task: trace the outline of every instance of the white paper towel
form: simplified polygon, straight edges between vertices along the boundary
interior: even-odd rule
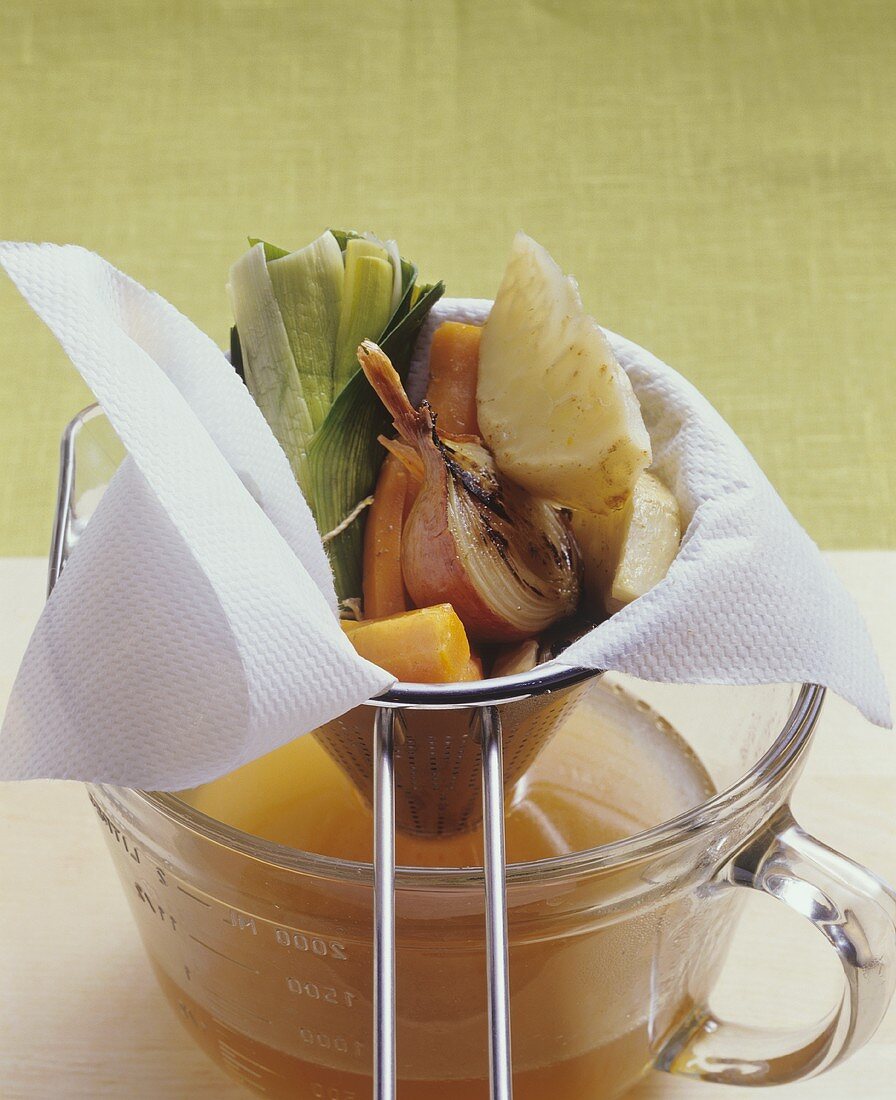
[[[395,678],[358,657],[337,624],[333,586],[322,545],[284,455],[250,396],[219,349],[175,309],[83,248],[3,244],[0,260],[33,308],[46,321],[98,399],[130,455],[93,515],[41,617],[16,680],[0,737],[0,778],[74,778],[161,789],[188,787],[251,760],[386,688]]]
[[[607,335],[638,396],[652,445],[652,469],[677,497],[686,528],[681,547],[664,581],[569,647],[555,664],[620,671],[647,680],[701,684],[820,683],[845,698],[877,725],[892,726],[887,686],[859,609],[807,533],[800,527],[738,437],[705,398],[684,378],[640,346],[607,330]],[[444,319],[483,324],[492,304],[487,300],[465,299],[439,303],[425,323],[412,367],[411,384],[419,395],[432,333]]]
[[[2,244],[0,261],[33,308],[48,324],[94,393],[130,454],[94,513],[41,617],[16,680],[0,737],[0,778],[74,778],[156,789],[177,789],[206,781],[274,748],[386,689],[394,678],[356,655],[337,624],[333,584],[313,521],[272,432],[219,349],[180,313],[90,252],[71,246]],[[835,690],[880,725],[890,724],[886,687],[861,618],[853,602],[729,427],[689,383],[638,346],[611,334],[611,341],[638,394],[653,445],[655,471],[675,492],[688,525],[681,550],[665,581],[569,648],[558,663],[616,670],[651,680],[694,683],[819,682]],[[412,370],[419,386],[431,334],[444,318],[483,322],[489,302],[457,299],[440,302],[426,323]]]

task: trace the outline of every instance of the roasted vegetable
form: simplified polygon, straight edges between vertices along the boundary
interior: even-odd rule
[[[437,433],[426,401],[418,411],[412,407],[386,354],[369,340],[359,350],[359,360],[370,383],[388,409],[404,444],[418,456],[424,478],[402,534],[401,562],[404,581],[412,600],[419,606],[450,601],[473,641],[509,641],[530,637],[574,610],[579,599],[579,568],[574,542],[561,516],[549,503],[536,499],[499,475],[487,451],[476,443],[448,440]]]
[[[537,496],[594,513],[611,511],[623,504],[639,475],[651,462],[651,447],[636,395],[599,325],[585,313],[575,282],[564,275],[545,249],[523,234],[519,234],[481,339],[478,380],[478,419],[483,438],[501,472]]]

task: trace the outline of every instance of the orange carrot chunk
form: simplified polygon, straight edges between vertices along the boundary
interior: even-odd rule
[[[413,606],[403,582],[400,557],[402,530],[406,513],[406,506],[410,477],[401,462],[390,453],[384,460],[366,522],[364,538],[362,587],[365,619],[375,619],[409,610]]]
[[[460,435],[479,435],[476,400],[480,341],[482,329],[478,326],[454,322],[444,322],[434,333],[430,351],[430,380],[426,398],[437,415],[437,426],[440,431]]]
[[[343,622],[342,627],[356,650],[361,656],[385,669],[403,682],[440,683],[481,678],[481,670],[474,661],[463,625],[450,604],[440,604],[378,619],[366,619],[359,622]]]

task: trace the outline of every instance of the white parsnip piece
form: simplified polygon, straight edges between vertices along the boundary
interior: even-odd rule
[[[482,335],[477,390],[478,419],[482,434],[501,471],[536,496],[595,513],[613,512],[625,502],[638,478],[651,461],[650,441],[633,388],[597,322],[586,314],[575,281],[564,274],[543,247],[520,232],[514,240],[511,256]]]
[[[679,547],[681,536],[680,512],[674,496],[653,474],[645,472],[639,478],[630,496],[622,508],[602,515],[583,512],[574,513],[572,524],[584,565],[586,596],[593,611],[612,613],[644,594],[665,577]]]

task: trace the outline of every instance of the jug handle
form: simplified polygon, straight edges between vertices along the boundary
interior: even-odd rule
[[[658,1070],[713,1082],[750,1086],[772,1086],[812,1077],[833,1067],[860,1049],[872,1036],[885,1015],[896,985],[896,895],[873,873],[805,833],[786,806],[725,865],[715,883],[723,888],[746,888],[767,893],[810,921],[838,953],[844,973],[844,989],[839,1002],[814,1026],[802,1029],[779,1029],[744,1026],[717,1018],[707,1007],[692,1015],[664,1046],[656,1063]]]

